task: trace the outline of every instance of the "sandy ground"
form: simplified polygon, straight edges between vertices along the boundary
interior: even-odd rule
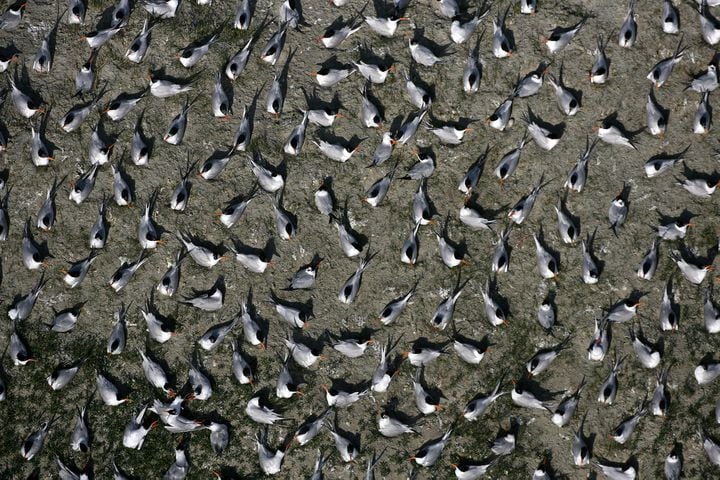
[[[357,73],[333,89],[317,89],[325,101],[337,94],[345,110],[331,132],[343,138],[366,137],[360,152],[344,165],[329,161],[310,142],[320,131],[311,126],[302,156],[287,159],[285,207],[299,218],[298,238],[285,242],[276,236],[271,196],[255,199],[239,223],[228,231],[211,215],[231,197],[249,190],[254,180],[245,154],[237,154],[216,182],[195,177],[188,209],[179,215],[166,206],[188,154],[201,162],[231,141],[243,107],[261,85],[268,85],[292,48],[299,49],[290,66],[288,95],[282,117],[276,121],[263,111],[265,91],[259,102],[253,143],[271,164],[280,163],[283,141],[302,115],[296,110],[305,106],[301,87],[311,92],[314,80],[306,74],[333,54],[342,62],[359,59],[358,44],[366,44],[380,55],[389,55],[401,71],[413,65],[403,34],[417,25],[436,44],[449,44],[449,21],[438,16],[431,2],[412,2],[406,14],[413,19],[392,39],[380,39],[365,26],[334,53],[321,48],[316,39],[337,16],[351,17],[359,2],[340,9],[321,2],[305,2],[304,14],[309,26],[288,34],[287,46],[275,69],[258,60],[258,53],[276,25],[263,32],[244,75],[234,83],[234,120],[212,119],[209,104],[213,74],[246,42],[247,34],[231,30],[235,3],[217,2],[207,8],[184,1],[176,18],[156,26],[146,60],[135,66],[122,56],[146,16],[143,8],[135,7],[128,26],[98,53],[98,84],[108,82],[107,101],[121,92],[142,91],[146,69],[165,66],[169,75],[200,74],[185,139],[179,148],[162,143],[161,135],[186,98],[146,98],[124,121],[102,125],[117,140],[113,160],[129,148],[136,116],[145,109],[145,132],[156,140],[148,167],[126,166],[138,200],[134,208],[109,207],[110,241],[80,288],[69,290],[57,270],[88,254],[87,236],[103,194],[112,191],[110,165],[103,166],[91,197],[79,207],[69,201],[67,182],[57,197],[58,223],[51,233],[33,232],[52,254],[46,273],[50,280],[30,318],[17,326],[38,362],[19,368],[2,359],[9,394],[1,406],[0,465],[4,478],[24,478],[37,466],[43,479],[55,476],[54,455],[83,467],[91,459],[97,478],[108,478],[112,459],[135,478],[158,478],[172,462],[175,437],[159,427],[150,433],[141,452],[122,448],[122,431],[137,406],[160,395],[143,378],[137,347],[165,361],[179,388],[187,379],[186,359],[207,327],[232,318],[251,287],[258,311],[270,323],[270,346],[264,353],[245,344],[244,352],[256,360],[258,381],[252,387],[238,385],[231,372],[231,337],[213,353],[199,353],[216,391],[208,402],[194,402],[189,410],[200,419],[213,415],[231,423],[231,443],[223,458],[213,455],[205,430],[191,435],[189,478],[209,478],[217,468],[241,478],[260,477],[253,437],[258,428],[243,412],[254,390],[274,388],[286,325],[265,301],[271,288],[280,290],[295,270],[317,254],[325,258],[314,290],[280,294],[293,301],[313,300],[315,317],[304,334],[315,339],[327,329],[336,334],[372,328],[378,344],[402,335],[398,353],[421,337],[441,344],[451,336],[428,325],[437,304],[454,288],[458,274],[441,263],[432,228],[420,228],[420,260],[413,268],[399,262],[399,250],[412,226],[410,207],[416,182],[395,180],[382,206],[373,209],[360,200],[366,189],[398,160],[400,173],[414,162],[410,145],[397,148],[394,158],[378,169],[366,169],[382,132],[362,129],[359,118],[361,77]],[[691,126],[699,94],[682,91],[689,76],[704,69],[714,50],[702,42],[697,15],[687,3],[679,5],[687,53],[656,97],[671,112],[668,133],[661,139],[638,133],[638,151],[600,144],[591,157],[587,190],[567,197],[568,209],[581,220],[581,237],[597,228],[595,252],[604,265],[599,283],[590,287],[580,281],[581,246],[560,243],[554,207],[566,176],[598,120],[614,112],[630,131],[645,126],[645,98],[651,84],[644,76],[657,61],[672,54],[679,37],[661,34],[661,2],[639,2],[637,46],[624,50],[610,41],[611,76],[605,87],[590,86],[586,75],[594,60],[596,34],[618,31],[626,12],[623,2],[543,2],[536,15],[524,16],[516,6],[507,19],[517,44],[515,56],[500,61],[491,55],[491,16],[506,6],[497,4],[480,27],[483,76],[479,93],[467,97],[460,87],[467,47],[452,45],[445,63],[432,68],[414,66],[421,79],[435,88],[432,116],[441,120],[484,119],[513,88],[515,80],[546,58],[555,74],[563,61],[565,84],[582,91],[582,108],[575,117],[564,118],[547,83],[537,96],[515,102],[515,126],[501,133],[478,123],[459,148],[443,147],[423,128],[412,143],[432,146],[439,162],[427,190],[440,216],[450,212],[450,237],[466,241],[472,262],[460,274],[467,283],[454,317],[460,333],[476,340],[487,336],[492,348],[479,366],[464,365],[451,350],[425,369],[426,383],[441,389],[446,409],[423,419],[419,435],[387,440],[377,433],[376,409],[392,399],[406,415],[418,415],[412,396],[413,367],[404,363],[387,393],[370,395],[336,416],[341,429],[359,434],[361,454],[356,462],[345,465],[335,453],[325,469],[326,478],[359,478],[373,452],[386,451],[375,478],[401,478],[411,470],[410,454],[451,427],[466,402],[479,392],[488,392],[502,375],[506,392],[534,352],[572,334],[570,346],[537,381],[548,392],[571,391],[585,374],[588,384],[571,425],[561,430],[550,422],[549,413],[515,407],[506,394],[477,422],[458,421],[451,440],[434,468],[418,470],[418,478],[451,478],[451,463],[489,457],[489,443],[512,416],[522,420],[516,451],[489,471],[488,478],[528,478],[541,459],[548,458],[558,478],[585,478],[592,470],[573,466],[571,455],[572,430],[586,413],[585,435],[595,435],[593,455],[619,462],[634,458],[642,478],[660,478],[664,459],[675,441],[683,444],[686,478],[709,478],[718,474],[702,450],[696,431],[702,426],[715,433],[714,407],[719,384],[699,387],[691,374],[703,355],[717,352],[717,339],[705,333],[702,322],[703,286],[694,287],[682,278],[667,254],[678,245],[662,244],[659,271],[650,283],[634,276],[662,214],[675,218],[686,209],[697,216],[684,244],[701,256],[717,245],[717,199],[698,200],[674,184],[684,167],[652,180],[643,176],[642,162],[660,152],[676,153],[691,143],[686,168],[716,176],[715,135],[693,136]],[[73,104],[73,74],[90,53],[78,36],[93,29],[98,16],[112,4],[91,2],[85,26],[60,24],[53,68],[49,76],[31,72],[30,84],[52,107],[46,133],[58,160],[40,170],[30,164],[30,125],[5,101],[0,119],[11,135],[8,151],[0,157],[0,170],[9,169],[11,232],[0,248],[4,275],[0,295],[5,312],[15,295],[27,293],[40,274],[24,269],[20,255],[23,221],[37,212],[53,179],[87,168],[87,143],[100,113],[96,111],[76,133],[62,133],[57,121]],[[227,279],[226,305],[218,314],[202,314],[171,299],[156,296],[157,309],[176,320],[179,334],[162,346],[148,339],[139,309],[179,248],[171,232],[123,292],[115,294],[106,283],[121,261],[138,257],[137,225],[145,199],[157,187],[161,196],[153,218],[168,231],[188,230],[208,240],[230,244],[231,237],[258,247],[274,236],[279,257],[264,275],[251,274],[232,259],[209,270],[185,262],[179,294],[209,287],[219,274]],[[616,325],[610,353],[602,364],[588,361],[585,350],[603,309],[637,291],[644,293],[638,321],[652,341],[661,337],[658,315],[663,286],[672,276],[681,315],[680,331],[664,335],[664,365],[670,364],[671,407],[667,419],[645,416],[629,442],[621,447],[607,436],[655,386],[655,371],[643,369],[633,353],[626,325]],[[505,210],[530,190],[542,173],[551,180],[526,223],[511,230],[511,271],[498,277],[498,292],[510,307],[508,326],[492,328],[484,316],[480,291],[489,274],[495,234],[468,230],[457,218],[464,199],[456,187],[468,167],[489,144],[493,147],[477,190],[479,205],[498,212],[498,227],[506,222]],[[377,363],[378,345],[353,361],[326,347],[329,359],[306,371],[293,367],[306,383],[304,396],[287,401],[270,400],[289,420],[270,428],[270,444],[279,445],[305,418],[326,408],[321,385],[338,378],[353,384],[369,381]],[[370,238],[370,250],[379,252],[364,276],[359,298],[348,307],[337,300],[338,289],[358,264],[341,253],[334,227],[314,209],[313,191],[325,176],[333,176],[336,196],[347,203],[354,228]],[[563,139],[551,153],[529,144],[513,177],[501,187],[491,172],[498,161],[524,134],[520,117],[528,106],[548,123],[566,122]],[[95,397],[88,408],[93,441],[91,455],[79,455],[68,448],[76,409],[93,394],[95,368],[109,373],[126,386],[134,403],[111,409]],[[0,47],[13,42],[22,53],[19,65],[28,69],[42,38],[55,23],[56,5],[31,3],[18,30],[0,32]],[[310,446],[290,450],[279,478],[310,477],[317,450],[333,451],[331,435],[324,431]],[[386,84],[372,88],[385,109],[386,124],[415,110],[408,102],[401,76],[391,74]],[[188,72],[173,56],[181,48],[226,22],[231,22],[206,57]],[[586,13],[591,19],[565,53],[550,57],[541,39],[552,26],[573,24]],[[547,244],[561,256],[558,280],[544,282],[538,274],[532,234],[543,227]],[[113,325],[113,310],[130,302],[128,346],[122,355],[108,358],[103,351]],[[616,353],[627,356],[616,403],[609,408],[594,401]],[[18,455],[21,442],[42,420],[59,415],[41,454],[28,463]],[[384,304],[418,283],[418,295],[408,310],[392,327],[382,327],[376,316]],[[608,228],[607,209],[624,182],[631,187],[629,219],[616,238]],[[44,380],[57,364],[89,358],[74,381],[61,392],[51,392]],[[46,331],[54,309],[60,309],[88,301],[76,328],[66,335]],[[551,337],[535,322],[537,306],[550,291],[555,293],[559,325]],[[258,2],[251,31],[266,13],[275,16],[279,3]],[[8,343],[10,321],[0,331],[0,345]]]

